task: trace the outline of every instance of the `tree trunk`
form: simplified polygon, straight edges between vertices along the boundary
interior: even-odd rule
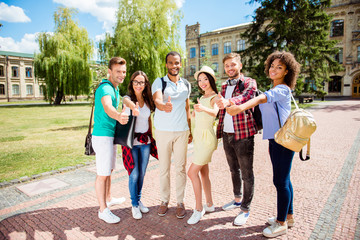
[[[63,98],[63,92],[62,91],[58,91],[56,95],[55,102],[54,100],[54,105],[60,105]]]

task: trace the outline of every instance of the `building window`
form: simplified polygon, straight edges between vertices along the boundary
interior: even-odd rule
[[[358,46],[357,49],[357,62],[360,62],[360,46]]]
[[[341,81],[342,77],[338,76],[334,76],[330,78],[333,80],[329,81],[328,93],[329,92],[333,92],[340,93],[341,91]]]
[[[4,66],[0,65],[0,77],[4,77]]]
[[[205,48],[205,46],[201,46],[200,49],[200,57],[205,57],[206,46]]]
[[[190,68],[190,75],[194,75],[196,71],[196,66],[195,65],[191,65]]]
[[[40,85],[39,88],[39,93],[40,95],[44,95],[44,88],[45,86],[44,85]]]
[[[5,95],[5,85],[4,84],[0,84],[0,95]]]
[[[12,94],[15,95],[19,95],[20,93],[19,89],[19,85],[14,85],[16,84],[12,85]]]
[[[212,44],[212,55],[218,55],[218,44]]]
[[[29,95],[33,95],[33,86],[31,85],[26,85],[26,94]]]
[[[26,77],[28,78],[32,78],[32,68],[30,67],[26,67],[25,69],[26,73]]]
[[[310,79],[305,79],[305,87],[304,85],[305,92],[307,92],[316,91],[317,89],[316,85],[314,80]]]
[[[231,42],[225,42],[224,45],[224,54],[232,53],[231,52]]]
[[[12,77],[19,77],[19,73],[18,68],[17,66],[13,66],[12,69]]]
[[[219,68],[219,64],[216,62],[212,64],[212,67],[215,73],[218,72]]]
[[[241,51],[245,50],[245,40],[238,40],[237,43],[237,51]]]
[[[196,48],[190,48],[190,58],[195,58],[196,54]]]
[[[343,62],[343,48],[339,48],[339,52],[336,54],[334,58],[335,60],[336,61],[340,64],[344,63]]]
[[[331,22],[331,37],[343,36],[344,30],[344,20],[335,20]]]

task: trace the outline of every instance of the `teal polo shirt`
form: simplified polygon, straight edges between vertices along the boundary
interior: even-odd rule
[[[109,95],[112,100],[112,105],[116,110],[118,107],[120,102],[120,98],[119,91],[118,87],[115,89],[111,82],[106,79],[102,79],[102,83],[97,89],[95,95],[95,99],[94,122],[94,126],[92,135],[97,136],[103,136],[114,137],[115,132],[116,120],[108,116],[105,111],[103,105],[101,101],[102,97]]]

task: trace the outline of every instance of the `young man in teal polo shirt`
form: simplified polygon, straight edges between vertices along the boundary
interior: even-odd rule
[[[94,123],[94,127],[92,135],[92,141],[94,150],[96,154],[96,166],[97,174],[95,184],[96,193],[100,208],[98,213],[98,217],[108,223],[117,223],[121,220],[109,210],[109,207],[115,204],[120,204],[126,200],[123,198],[112,198],[110,193],[111,181],[111,173],[115,167],[117,146],[113,144],[115,131],[116,121],[118,121],[122,124],[126,124],[128,121],[128,114],[124,113],[125,107],[121,113],[117,111],[120,101],[118,85],[122,83],[126,75],[126,61],[119,57],[114,57],[109,61],[108,72],[109,76],[108,80],[103,79],[100,86],[96,89],[95,98]]]
[[[162,78],[157,78],[152,85],[152,91],[153,97],[156,107],[154,118],[155,136],[157,144],[159,158],[160,172],[160,185],[161,203],[158,212],[158,216],[163,216],[167,213],[170,196],[170,176],[171,154],[173,154],[176,172],[176,193],[177,205],[176,214],[177,218],[184,218],[186,213],[183,201],[186,182],[186,166],[187,146],[192,140],[191,130],[190,107],[189,98],[191,90],[191,86],[187,80],[180,78],[179,73],[181,66],[181,57],[179,53],[175,52],[169,52],[166,57],[166,67],[168,71],[167,75]]]

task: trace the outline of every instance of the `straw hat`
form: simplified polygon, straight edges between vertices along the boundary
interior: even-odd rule
[[[194,74],[195,79],[197,80],[199,74],[205,72],[203,73],[207,73],[211,75],[214,79],[216,82],[216,79],[214,71],[211,67],[205,66],[204,65],[201,69]]]

